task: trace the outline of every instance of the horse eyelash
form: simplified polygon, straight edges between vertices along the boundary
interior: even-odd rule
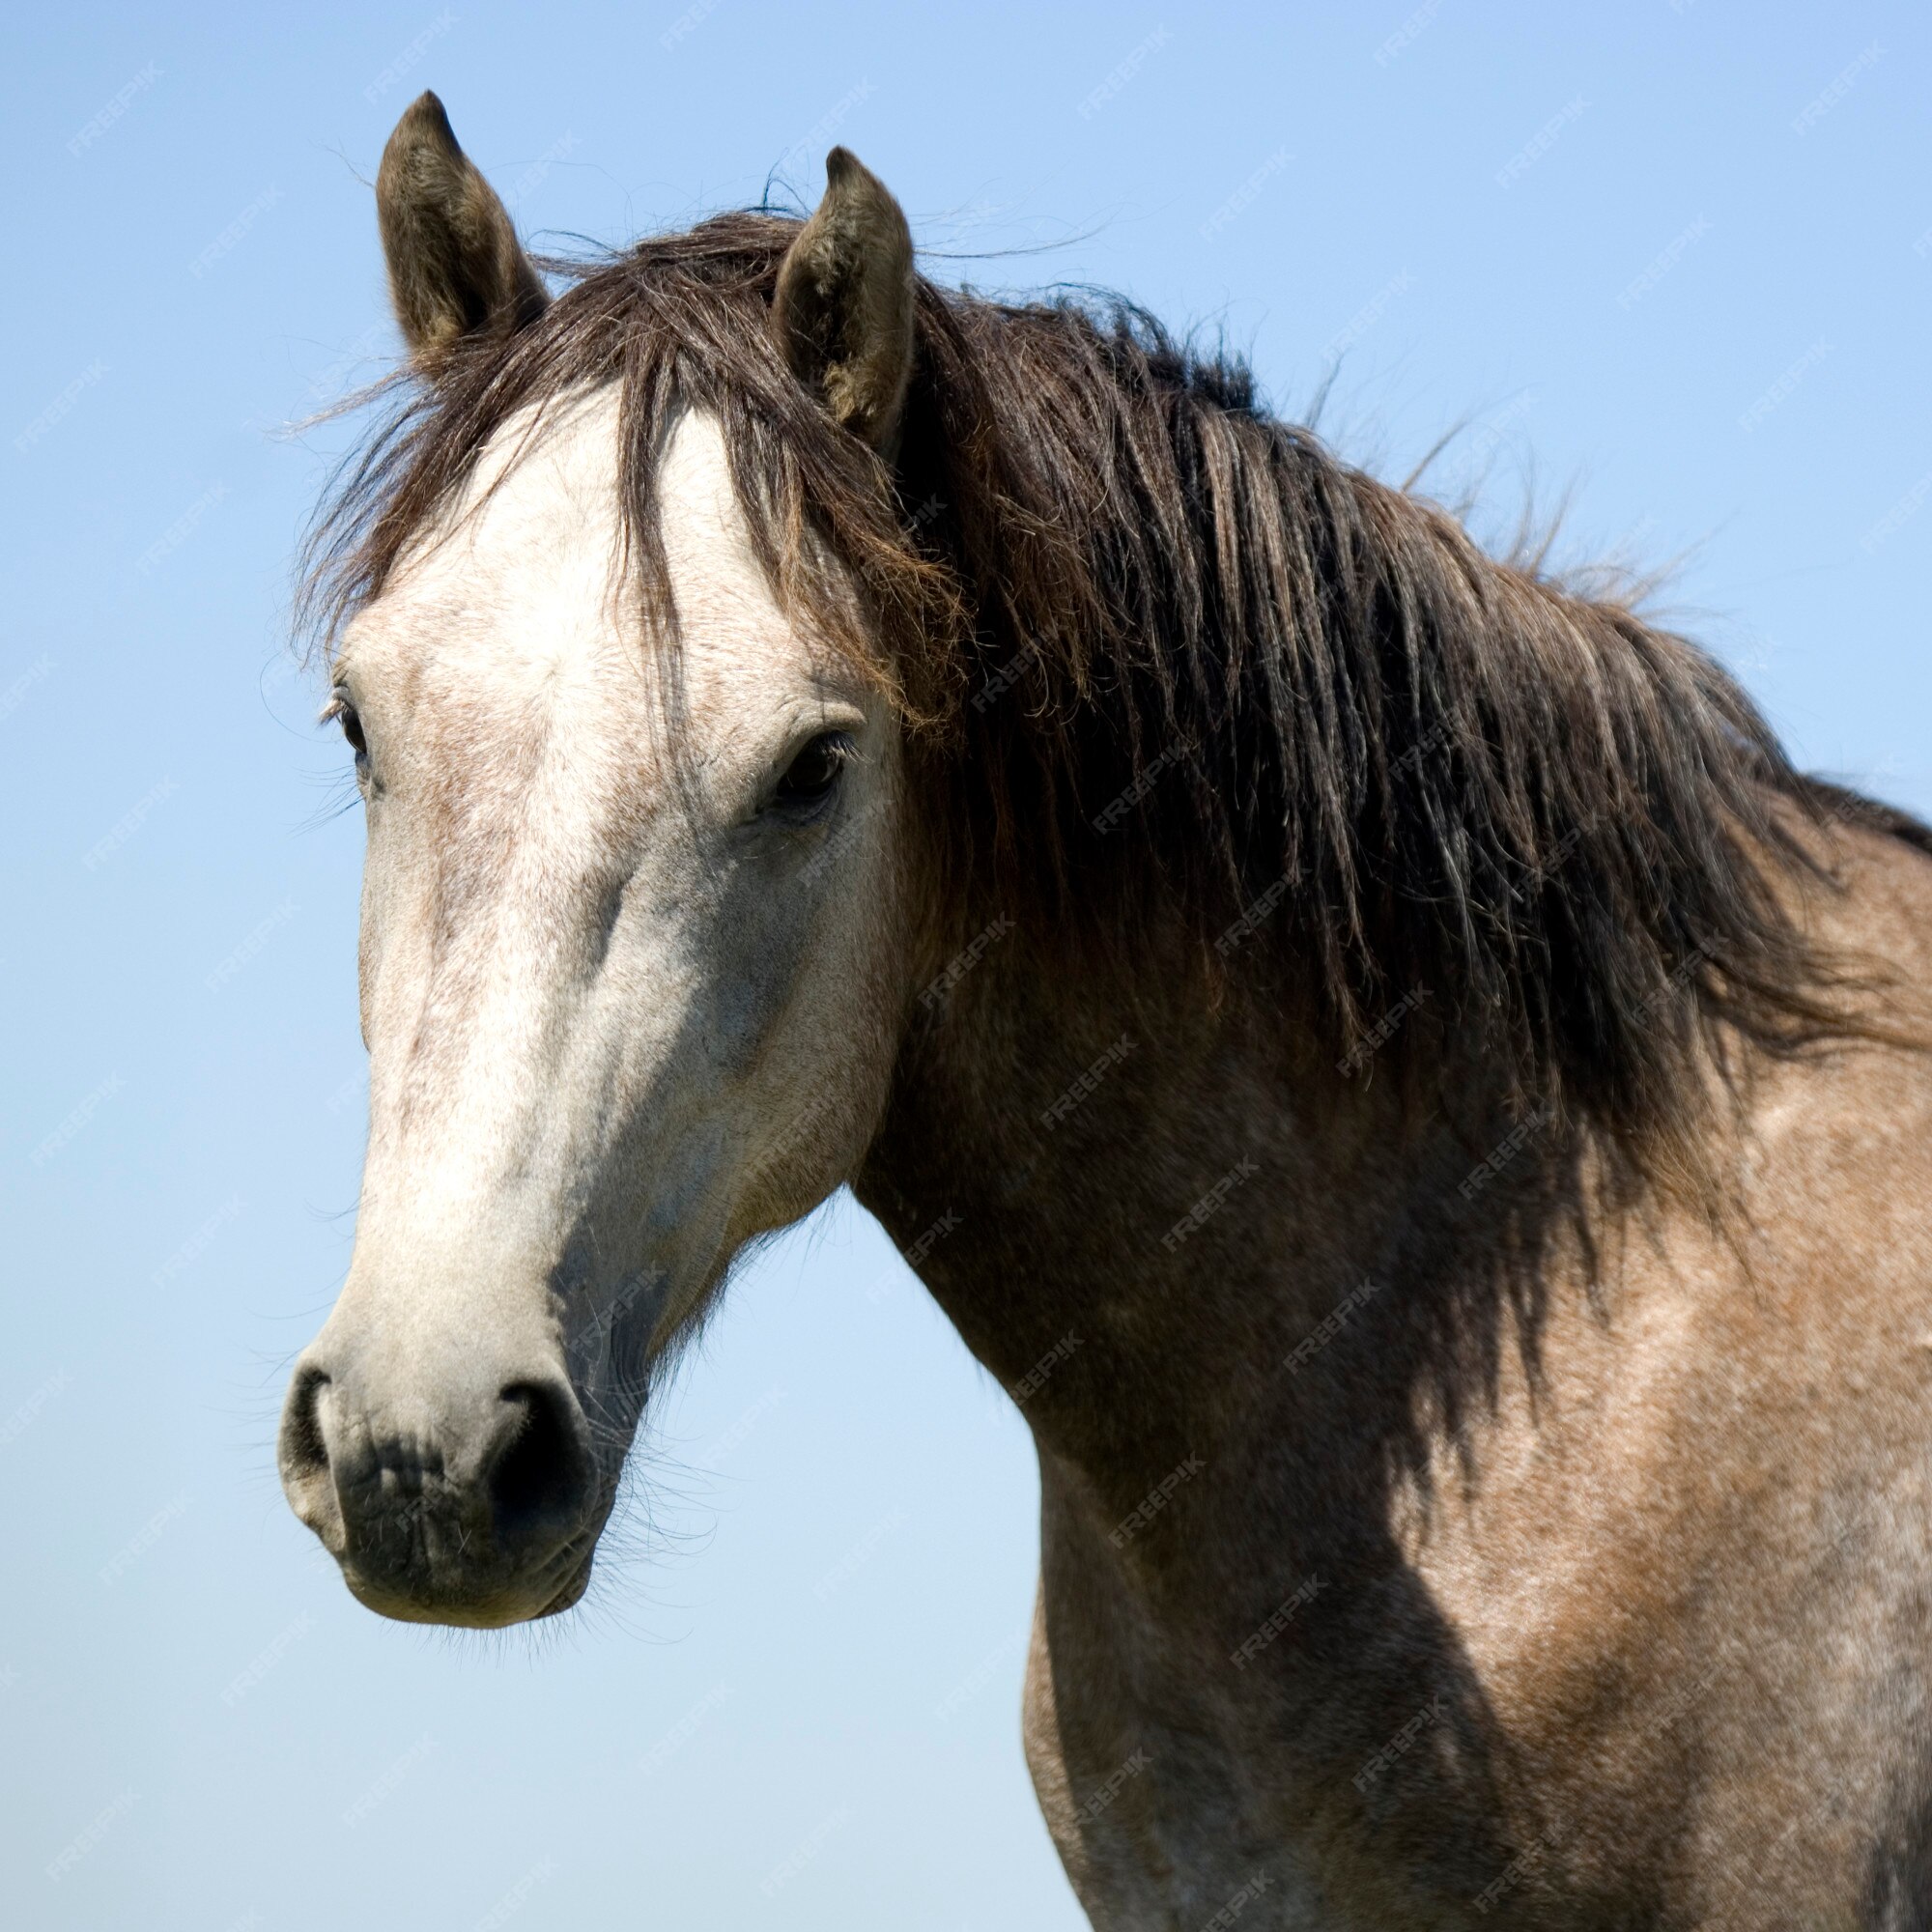
[[[840,729],[820,733],[802,744],[794,754],[794,760],[806,751],[823,742],[840,768],[847,768],[859,762],[861,754],[858,745],[849,730]],[[791,769],[789,760],[784,770]]]

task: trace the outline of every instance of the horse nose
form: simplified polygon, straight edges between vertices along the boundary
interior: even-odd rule
[[[594,1469],[587,1422],[572,1390],[559,1377],[504,1385],[499,1391],[496,1425],[482,1463],[481,1480],[490,1503],[492,1522],[498,1545],[515,1557],[551,1550],[573,1537],[582,1526],[594,1492]]]
[[[372,1607],[409,1620],[496,1624],[522,1620],[574,1603],[587,1576],[589,1528],[599,1488],[588,1424],[573,1391],[561,1373],[542,1368],[488,1378],[466,1377],[474,1393],[386,1394],[353,1367],[305,1358],[297,1369],[284,1409],[278,1451],[283,1486],[293,1508],[337,1559],[353,1591]]]

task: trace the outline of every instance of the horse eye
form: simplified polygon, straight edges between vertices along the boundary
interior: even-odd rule
[[[346,739],[358,761],[367,757],[367,745],[359,716],[344,688],[336,686],[325,716],[338,722]]]
[[[850,738],[842,732],[827,732],[812,739],[797,754],[780,781],[774,801],[779,808],[796,811],[808,810],[822,803],[835,788],[846,763],[854,753]]]

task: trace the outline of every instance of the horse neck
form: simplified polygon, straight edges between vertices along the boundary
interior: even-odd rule
[[[979,961],[903,1058],[892,1105],[857,1185],[977,1355],[1019,1402],[1045,1455],[1077,1473],[1100,1509],[1122,1515],[1186,1459],[1258,1431],[1338,1496],[1337,1462],[1353,1444],[1372,1489],[1419,1378],[1446,1367],[1435,1298],[1461,1282],[1487,1284],[1490,1315],[1506,1303],[1495,1264],[1502,1205],[1539,1194],[1529,1176],[1550,1170],[1534,1139],[1476,1106],[1458,1130],[1407,1122],[1391,1084],[1312,1067],[1283,1044],[1278,1004],[1208,997],[1180,965],[1163,975],[1151,944],[1142,973],[1074,977],[1026,953],[1023,934]],[[1462,1187],[1485,1151],[1509,1147],[1490,1196],[1475,1214]]]

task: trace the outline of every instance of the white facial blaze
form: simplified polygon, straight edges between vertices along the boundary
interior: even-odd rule
[[[474,1322],[557,1323],[564,1340],[648,1280],[658,1342],[696,1304],[746,1237],[809,1207],[849,1173],[883,1101],[903,962],[891,844],[898,779],[896,727],[883,704],[828,653],[810,648],[778,606],[753,558],[715,422],[686,415],[661,458],[662,525],[681,623],[675,654],[645,633],[637,596],[621,582],[615,391],[583,398],[519,453],[522,421],[504,429],[441,543],[417,554],[352,629],[339,667],[370,745],[362,1012],[372,1061],[370,1143],[355,1263],[334,1323],[360,1322],[432,1355]],[[784,822],[766,808],[789,757],[823,730],[846,731],[857,750],[823,823]],[[685,783],[666,754],[667,731],[678,734]],[[679,693],[668,711],[665,667],[674,655]]]

